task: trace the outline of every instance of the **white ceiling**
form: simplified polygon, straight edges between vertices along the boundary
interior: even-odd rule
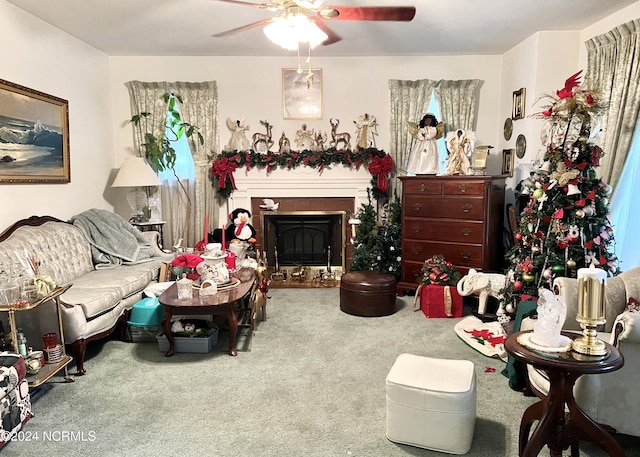
[[[323,5],[376,6],[415,6],[417,11],[413,22],[377,22],[325,21],[344,40],[328,46],[320,46],[313,51],[314,56],[462,55],[502,54],[537,31],[580,30],[638,0],[324,0]],[[268,41],[259,28],[216,39],[213,34],[271,17],[274,12],[211,0],[7,0],[17,7],[32,14],[109,55],[116,56],[276,56],[289,53]],[[271,0],[256,0],[261,3]]]

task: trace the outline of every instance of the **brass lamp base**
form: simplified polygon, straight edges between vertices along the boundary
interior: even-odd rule
[[[596,327],[582,323],[583,331],[583,336],[572,341],[572,350],[581,354],[587,355],[600,356],[607,355],[608,351],[604,342],[597,338],[597,334]]]

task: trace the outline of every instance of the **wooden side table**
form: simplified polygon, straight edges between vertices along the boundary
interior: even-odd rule
[[[597,445],[613,457],[625,457],[624,451],[608,432],[590,418],[575,402],[573,388],[577,379],[584,374],[610,373],[619,369],[624,365],[624,358],[616,348],[605,342],[609,355],[601,357],[581,355],[572,351],[560,353],[545,353],[527,348],[518,341],[518,337],[527,332],[516,332],[505,340],[505,350],[518,360],[544,371],[548,376],[550,383],[549,393],[545,398],[527,408],[522,417],[519,435],[519,457],[535,457],[546,444],[552,457],[562,457],[562,451],[570,447],[572,456],[579,456],[578,445],[580,441],[589,441]],[[573,339],[580,337],[577,333],[563,332],[563,334]],[[538,424],[529,438],[530,429],[536,420]]]
[[[131,225],[137,228],[141,231],[145,231],[154,230],[158,231],[160,235],[160,248],[163,250],[164,246],[163,227],[167,221],[154,221],[140,222],[130,221]]]

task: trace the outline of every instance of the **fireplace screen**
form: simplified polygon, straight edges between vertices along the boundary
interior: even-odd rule
[[[262,246],[267,255],[269,265],[286,266],[342,266],[343,262],[344,231],[343,226],[344,212],[295,212],[291,213],[263,213],[263,232]]]

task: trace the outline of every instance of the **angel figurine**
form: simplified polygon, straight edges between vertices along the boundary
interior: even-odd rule
[[[356,144],[358,148],[363,149],[374,147],[375,149],[375,135],[377,135],[377,124],[375,116],[366,113],[359,117],[358,121],[353,121],[356,125],[357,133],[356,132],[357,139]]]
[[[307,124],[302,124],[301,129],[296,132],[296,146],[300,151],[305,150],[314,150],[315,144],[315,133],[314,129],[309,130],[307,127]]]
[[[324,151],[325,149],[325,144],[327,141],[328,137],[326,131],[324,132],[319,131],[316,135],[315,141],[316,147],[316,151]]]
[[[417,141],[409,156],[407,167],[407,173],[418,175],[434,175],[438,173],[438,161],[439,153],[437,140],[443,136],[442,131],[443,123],[438,123],[437,118],[432,113],[426,113],[418,124],[412,123],[409,124],[409,132]]]
[[[226,145],[224,150],[229,151],[247,151],[251,149],[249,140],[245,133],[249,130],[249,126],[244,118],[234,121],[229,116],[225,122],[228,128],[232,133],[228,145]]]
[[[471,174],[470,158],[475,148],[475,133],[466,131],[459,129],[454,132],[449,132],[447,135],[446,143],[449,154],[447,159],[448,163],[445,173],[447,175],[466,175]]]

